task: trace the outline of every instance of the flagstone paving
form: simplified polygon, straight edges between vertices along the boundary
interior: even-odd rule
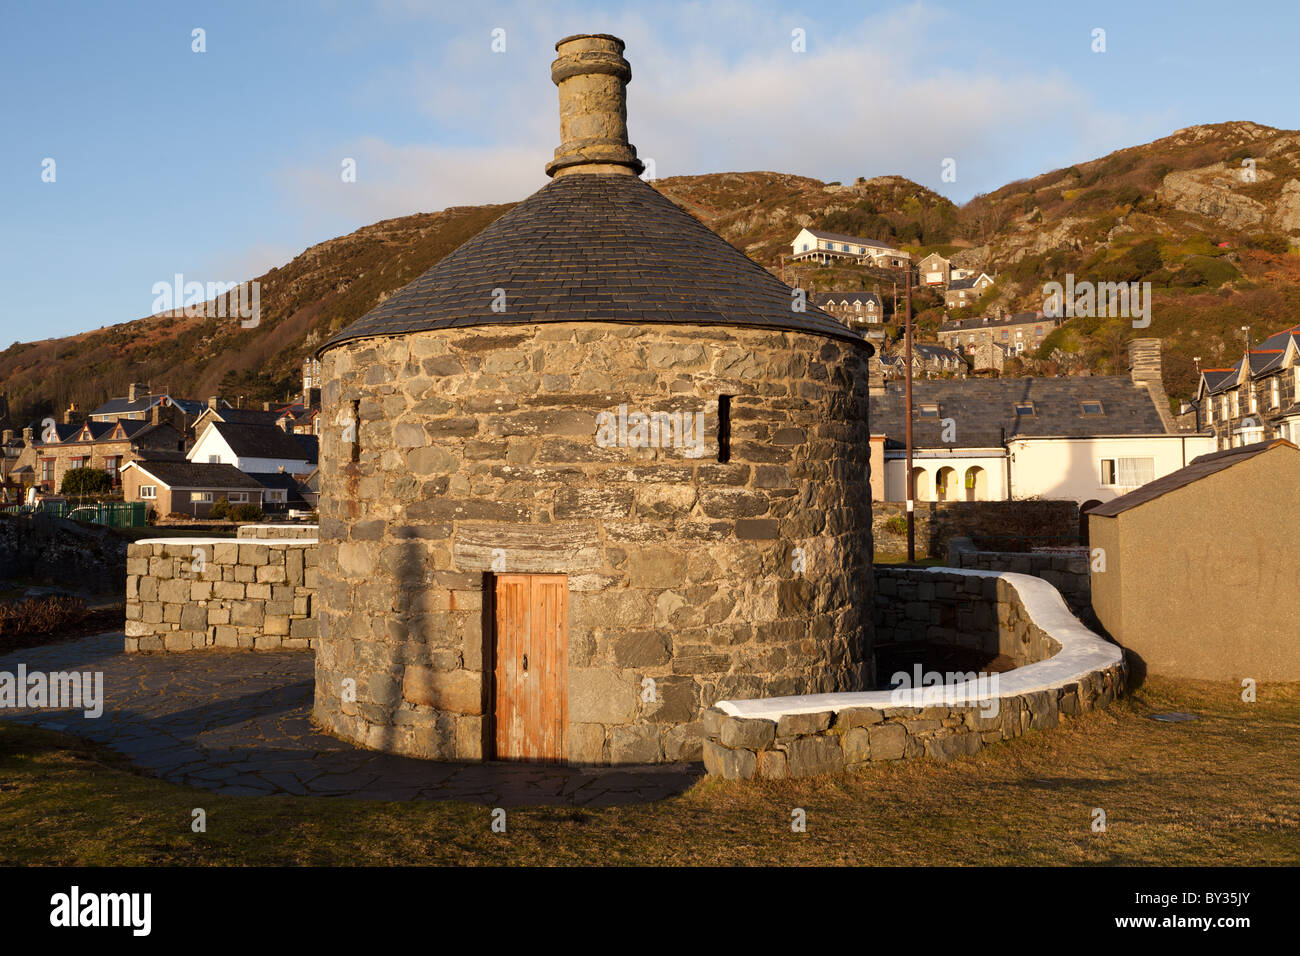
[[[380,800],[457,800],[503,806],[562,804],[592,806],[654,801],[682,792],[704,773],[701,764],[590,768],[504,763],[455,763],[420,760],[358,748],[315,729],[310,720],[315,655],[309,651],[202,651],[185,654],[125,654],[122,633],[110,633],[0,655],[0,672],[16,673],[20,663],[29,671],[102,671],[104,713],[93,720],[72,709],[0,709],[0,717],[70,733],[104,744],[127,756],[135,765],[168,781],[226,794],[245,795],[293,794]]]

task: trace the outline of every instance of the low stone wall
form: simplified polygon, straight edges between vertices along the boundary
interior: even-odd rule
[[[1051,655],[997,676],[997,688],[972,680],[948,686],[719,702],[704,714],[704,761],[708,773],[734,779],[758,776],[773,779],[838,772],[871,762],[927,756],[941,760],[974,753],[987,744],[1056,726],[1061,718],[1104,706],[1124,692],[1125,666],[1120,649],[1087,629],[1071,614],[1059,594],[1043,580],[1023,574],[951,569],[895,568],[881,575],[876,585],[905,580],[916,588],[914,605],[931,606],[920,599],[923,584],[936,588],[932,601],[941,609],[993,605],[987,613],[998,619],[999,642],[1013,645],[1027,659],[1046,652]],[[910,620],[920,623],[921,611],[903,602],[902,627]],[[932,614],[926,624],[926,639],[933,639],[931,627],[947,627],[960,635],[961,624],[935,625]],[[987,640],[989,618],[969,621],[983,640]]]
[[[963,647],[1009,658],[1019,667],[1049,658],[1059,649],[1048,633],[1032,622],[1013,583],[996,575],[970,575],[938,568],[921,575],[916,568],[881,565],[874,569],[875,585],[873,615],[876,648],[891,644],[934,644]]]
[[[1035,575],[1046,581],[1057,590],[1073,613],[1091,626],[1096,626],[1091,604],[1091,586],[1089,558],[1086,548],[1057,552],[1009,552],[977,550],[970,538],[953,538],[948,542],[947,563],[950,567],[991,571],[1005,571]]]
[[[317,635],[316,602],[318,547],[316,538],[283,539],[165,538],[147,539],[130,545],[127,557],[125,647],[126,652],[184,651],[209,648],[271,650],[286,648],[314,649]]]
[[[319,534],[319,526],[314,524],[251,524],[239,526],[236,530],[236,537],[241,540],[251,539],[264,540],[297,539],[317,539]]]
[[[1077,502],[1062,500],[1011,500],[1007,501],[981,501],[917,502],[915,515],[917,556],[922,557],[945,555],[949,539],[956,537],[972,538],[976,546],[1008,551],[1019,542],[1053,543],[1066,544],[1076,539],[1079,531],[1079,510]],[[906,551],[905,502],[873,502],[873,537],[877,553],[901,554]]]

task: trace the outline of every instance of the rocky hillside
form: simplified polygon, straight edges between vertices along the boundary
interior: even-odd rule
[[[900,243],[917,254],[937,249],[962,265],[995,273],[998,284],[980,307],[1022,310],[1042,307],[1042,284],[1072,273],[1077,280],[1152,282],[1154,300],[1150,333],[1166,339],[1166,387],[1175,398],[1189,394],[1194,382],[1193,357],[1208,365],[1230,362],[1240,353],[1243,324],[1256,336],[1300,322],[1300,257],[1290,250],[1300,236],[1300,134],[1242,122],[1187,128],[1161,140],[1003,187],[961,207],[902,177],[863,178],[849,185],[772,172],[729,173],[661,179],[654,186],[756,260],[778,273],[797,228],[811,226]],[[200,399],[214,393],[257,401],[283,397],[295,388],[301,358],[315,345],[401,287],[509,209],[510,205],[454,208],[381,222],[318,245],[261,278],[262,323],[250,330],[231,320],[154,316],[61,339],[17,344],[0,353],[0,389],[7,390],[16,421],[62,411],[70,401],[88,409],[140,380]],[[1123,364],[1124,341],[1135,333],[1127,319],[1073,319],[1013,372],[1114,371]],[[785,265],[787,279],[822,288],[879,288],[890,310],[894,274],[862,269],[819,270]],[[921,329],[935,329],[943,314],[941,299],[919,292],[915,300]]]

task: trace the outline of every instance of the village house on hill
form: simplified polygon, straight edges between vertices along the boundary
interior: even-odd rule
[[[15,460],[14,471],[29,475],[32,484],[47,492],[58,492],[68,471],[79,468],[91,468],[106,471],[114,484],[118,484],[120,471],[129,461],[167,453],[177,458],[182,457],[185,443],[184,435],[168,422],[160,420],[161,406],[155,404],[151,409],[152,420],[90,421],[79,423],[52,424],[38,436],[37,429],[30,427],[23,429],[23,449]]]
[[[943,322],[938,333],[940,343],[950,348],[973,354],[976,346],[983,343],[999,344],[1012,353],[1018,354],[1027,350],[1031,352],[1039,347],[1050,332],[1060,324],[1060,319],[1049,317],[1040,311],[1011,314],[1000,317],[987,316],[957,320],[950,319]]]
[[[1127,376],[919,381],[913,384],[913,467],[916,501],[1003,500],[1040,497],[1094,504],[1109,500],[1183,467],[1195,457],[1214,449],[1209,433],[1177,432],[1159,376],[1159,339],[1144,339],[1131,343],[1131,373]],[[901,383],[872,384],[871,406],[873,499],[898,502],[906,499],[905,431],[906,427],[904,388]]]
[[[827,265],[837,260],[883,268],[903,268],[911,265],[911,254],[882,241],[813,229],[804,227],[791,243],[793,261],[812,261]]]
[[[829,291],[811,294],[810,301],[813,306],[838,318],[850,326],[881,323],[883,319],[883,308],[880,296],[874,292],[858,291]]]
[[[975,305],[983,295],[986,290],[994,284],[994,280],[986,273],[982,272],[976,275],[951,280],[946,288],[944,297],[945,308],[952,309],[964,308]]]
[[[1202,369],[1196,396],[1197,425],[1213,432],[1217,449],[1228,449],[1280,437],[1300,444],[1300,324],[1268,337],[1229,368]]]

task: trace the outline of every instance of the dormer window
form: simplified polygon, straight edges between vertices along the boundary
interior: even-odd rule
[[[1032,417],[1037,416],[1033,402],[1025,401],[1027,402],[1018,402],[1014,404],[1015,414],[1019,417]]]
[[[1105,415],[1102,402],[1098,401],[1084,401],[1080,403],[1082,415],[1092,417]]]

